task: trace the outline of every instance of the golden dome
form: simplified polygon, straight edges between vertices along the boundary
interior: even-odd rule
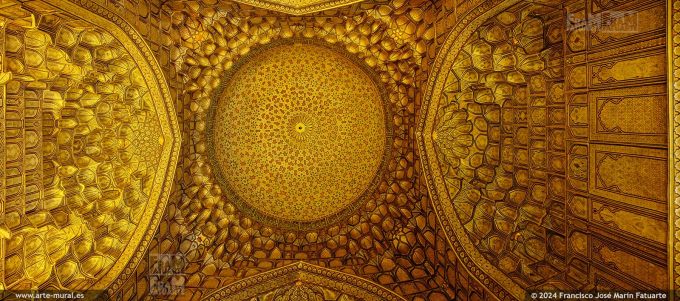
[[[360,202],[376,183],[386,150],[388,134],[386,123],[386,111],[380,89],[365,70],[345,55],[333,49],[303,40],[303,43],[288,43],[268,48],[250,57],[227,79],[223,90],[213,105],[210,139],[214,166],[223,189],[245,210],[279,225],[292,223],[297,225],[331,220]]]

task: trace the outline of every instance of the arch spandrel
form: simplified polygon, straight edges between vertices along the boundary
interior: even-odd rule
[[[547,41],[541,39],[530,31],[544,33],[548,27],[527,17],[531,10],[542,9],[514,1],[486,1],[464,18],[449,34],[435,60],[433,69],[429,75],[419,127],[418,144],[424,159],[424,169],[434,206],[448,236],[464,266],[501,299],[510,298],[524,299],[526,291],[533,284],[519,281],[510,275],[523,272],[518,263],[529,262],[536,265],[541,259],[532,258],[539,252],[527,249],[546,242],[527,240],[518,243],[514,238],[531,233],[531,229],[523,228],[525,224],[542,226],[527,216],[524,222],[511,218],[524,212],[522,207],[510,202],[518,198],[521,205],[528,192],[514,188],[518,174],[507,170],[506,158],[502,151],[505,118],[503,110],[520,99],[524,89],[531,85],[527,74],[548,73],[560,73],[561,69],[551,70],[549,64],[539,58]],[[516,251],[524,248],[527,252]]]
[[[13,7],[18,11],[1,27],[7,41],[3,63],[6,79],[2,87],[6,114],[2,120],[4,150],[1,154],[5,168],[3,192],[4,237],[2,252],[4,256],[2,286],[9,290],[42,289],[101,290],[116,289],[140,261],[157,227],[168,200],[179,150],[179,126],[167,84],[153,54],[134,29],[115,14],[90,1],[59,1],[55,7]]]
[[[407,300],[394,292],[378,284],[362,278],[335,270],[325,268],[303,262],[295,263],[245,278],[221,288],[206,296],[202,300],[210,301],[221,300],[353,300],[378,301],[402,301]]]

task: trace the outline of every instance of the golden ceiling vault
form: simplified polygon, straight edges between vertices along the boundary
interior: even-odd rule
[[[673,295],[680,286],[677,177],[679,85],[680,2],[652,0],[611,1],[597,0],[373,0],[357,1],[193,0],[44,0],[28,1],[0,0],[0,270],[2,297],[33,291],[76,291],[113,300],[524,300],[536,292],[656,292]]]
[[[276,226],[293,227],[311,227],[335,222],[356,210],[374,190],[384,165],[385,157],[389,151],[391,131],[384,95],[370,76],[345,55],[313,40],[291,40],[292,44],[274,45],[244,59],[244,63],[224,80],[226,85],[216,100],[208,124],[208,142],[220,186],[242,211],[250,211],[253,217]]]

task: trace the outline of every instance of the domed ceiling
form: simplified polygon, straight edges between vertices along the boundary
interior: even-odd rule
[[[376,0],[354,1],[197,0],[41,1],[7,2],[0,7],[0,143],[0,254],[0,287],[8,294],[29,291],[79,291],[90,297],[131,300],[526,300],[538,292],[581,292],[640,291],[668,294],[680,285],[677,272],[676,193],[676,122],[678,44],[678,3],[650,0],[615,1],[547,0],[528,2],[513,0],[435,1]]]
[[[385,92],[374,82],[375,76],[366,66],[372,77],[350,59],[343,49],[334,50],[315,40],[292,40],[282,43],[273,43],[243,59],[243,64],[225,76],[223,91],[217,91],[218,98],[212,106],[207,124],[210,155],[220,187],[241,210],[249,212],[252,217],[266,223],[289,228],[313,228],[332,223],[349,215],[362,205],[373,191],[382,175],[391,144],[391,127],[389,110]]]

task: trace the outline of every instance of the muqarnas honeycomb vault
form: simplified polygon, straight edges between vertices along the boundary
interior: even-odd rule
[[[90,299],[139,300],[525,300],[535,292],[665,292],[671,300],[680,285],[680,189],[680,144],[680,0],[413,0],[1,0],[0,13],[0,287],[10,299],[20,292],[83,292]]]

